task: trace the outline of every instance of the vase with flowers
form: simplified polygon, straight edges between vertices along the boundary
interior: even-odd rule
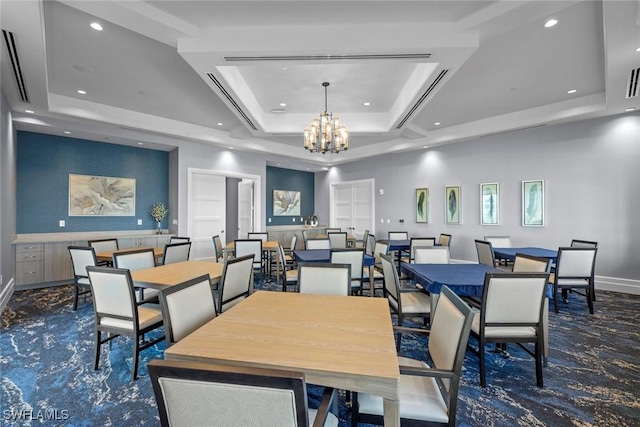
[[[156,233],[162,235],[161,224],[164,219],[168,214],[168,209],[164,203],[158,202],[154,204],[151,209],[150,212],[151,217],[156,221]]]

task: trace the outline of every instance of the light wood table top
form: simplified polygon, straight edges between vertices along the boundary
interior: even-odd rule
[[[262,243],[262,247],[263,251],[277,252],[278,248],[279,242],[277,241],[263,241]],[[224,249],[225,252],[234,252],[235,250],[235,241],[228,242]]]
[[[302,371],[308,383],[373,394],[384,398],[385,414],[385,426],[399,426],[398,387],[400,376],[390,313],[386,299],[259,291],[164,351],[165,359],[180,360]]]
[[[136,250],[147,249],[151,249],[147,247],[138,247],[140,248],[135,248],[121,249],[113,251],[107,251],[96,253],[96,257],[98,261],[111,261],[114,253],[119,253],[132,251]],[[154,247],[153,249],[155,258],[159,258],[162,257],[164,252],[164,247]]]
[[[164,287],[179,284],[202,275],[209,274],[212,283],[217,283],[221,280],[224,264],[210,261],[184,261],[156,267],[138,270],[131,272],[132,279],[135,286],[160,289]]]

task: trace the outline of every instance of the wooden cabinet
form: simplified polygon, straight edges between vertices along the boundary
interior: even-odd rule
[[[44,282],[51,282],[65,280],[69,281],[73,280],[73,268],[71,258],[68,249],[69,246],[80,246],[87,245],[87,241],[68,241],[66,242],[48,242],[44,243]]]
[[[15,276],[16,285],[28,285],[42,282],[44,277],[44,247],[43,243],[31,243],[27,244],[19,244],[15,246],[16,256],[16,278]]]
[[[35,241],[35,236],[29,235],[25,238],[19,237],[14,244],[15,256],[15,282],[18,289],[30,288],[34,285],[43,286],[53,286],[71,283],[73,279],[73,267],[68,247],[72,245],[87,246],[89,240],[112,237],[111,235],[93,235],[81,233],[65,233],[65,235],[55,236],[45,235],[41,241]],[[161,247],[169,243],[172,234],[158,235],[145,235],[141,236],[129,235],[120,236],[114,232],[113,236],[118,237],[119,249],[132,249],[140,247]]]
[[[320,226],[316,228],[309,228],[297,226],[274,226],[266,228],[269,235],[269,240],[278,241],[284,248],[289,248],[293,236],[295,233],[298,237],[296,249],[304,249],[304,243],[302,234],[302,230],[306,230],[307,236],[310,238],[315,238],[320,234],[324,234],[325,230],[325,226]]]
[[[146,247],[162,247],[170,242],[171,235],[158,235],[156,236],[135,237],[129,238],[118,238],[118,244],[120,249],[132,249]]]

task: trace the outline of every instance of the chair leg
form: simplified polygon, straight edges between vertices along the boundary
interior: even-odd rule
[[[94,370],[97,370],[99,365],[100,350],[101,344],[101,331],[97,330],[96,331],[95,347],[94,356]]]
[[[401,344],[402,333],[401,332],[397,332],[396,348],[396,352],[400,352]],[[399,315],[398,317],[398,326],[403,326],[403,321],[401,317]]]
[[[554,312],[556,313],[560,312],[558,310],[558,291],[557,287],[554,286],[553,292],[554,306]]]
[[[483,339],[479,338],[479,346],[478,353],[479,363],[479,367],[480,383],[482,387],[486,387],[486,380],[485,357],[485,344]]]
[[[351,409],[351,426],[353,427],[357,427],[358,423],[358,415],[359,411],[358,398],[358,393],[356,392],[352,392]]]
[[[588,288],[585,288],[585,292],[587,299],[588,306],[589,308],[589,312],[590,314],[594,314],[593,297],[592,290],[590,287],[586,287]]]
[[[535,344],[535,354],[536,376],[537,387],[543,387],[543,383],[542,360],[542,341],[539,336],[539,338]]]
[[[78,285],[74,284],[74,298],[73,307],[73,311],[76,311],[77,309],[78,304],[79,292]]]
[[[139,349],[138,336],[134,336],[132,342],[133,340],[133,365],[132,376],[132,380],[136,380],[137,378],[138,365],[139,353]]]

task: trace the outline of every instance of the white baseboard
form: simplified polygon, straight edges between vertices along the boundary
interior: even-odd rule
[[[616,292],[632,294],[636,295],[640,295],[640,280],[634,280],[628,279],[607,277],[601,276],[595,276],[595,286],[596,290],[604,290]]]
[[[11,297],[14,291],[15,283],[14,279],[12,278],[7,284],[4,288],[0,294],[0,313],[3,311]]]

